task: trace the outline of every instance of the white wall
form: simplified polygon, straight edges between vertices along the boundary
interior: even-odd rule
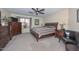
[[[77,8],[69,8],[69,19],[68,23],[69,21],[68,26],[69,24],[68,29],[70,30],[79,31],[79,23],[77,21]]]
[[[8,17],[12,14],[4,9],[0,8],[1,14],[1,18],[5,17],[4,16]]]
[[[6,15],[6,17],[10,17],[11,13],[10,15],[10,12],[7,11],[1,8],[0,7],[1,15],[1,24],[5,26],[9,25],[8,24],[4,24],[6,23],[2,20]]]
[[[43,18],[45,19],[45,23],[52,22],[58,22],[58,24],[65,23],[65,26],[64,26],[67,30],[68,26],[68,9],[64,8],[66,9],[63,9],[59,11],[57,11],[57,12],[53,14],[48,16],[49,17]],[[58,29],[60,29],[60,25],[58,25]]]
[[[65,9],[57,12],[53,14],[52,15],[45,18],[43,19],[45,19],[45,23],[50,22],[57,22],[61,23],[63,21],[63,23],[67,24],[65,26],[66,29],[70,30],[79,31],[79,23],[77,21],[77,9],[79,8],[67,8],[69,9]],[[58,28],[60,27],[59,25]],[[62,20],[62,19],[63,19],[64,20]]]

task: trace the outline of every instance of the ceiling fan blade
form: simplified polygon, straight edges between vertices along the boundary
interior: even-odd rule
[[[40,9],[42,10],[38,10],[40,11],[44,11],[46,9]]]
[[[35,9],[38,11],[38,8]]]
[[[46,14],[40,11],[38,12],[41,14]]]
[[[31,9],[34,10],[36,12],[38,11],[34,8]]]
[[[32,9],[35,13],[37,16],[40,12],[40,14],[46,14],[42,12],[42,11],[46,10],[44,9],[39,10],[39,8],[32,8]]]

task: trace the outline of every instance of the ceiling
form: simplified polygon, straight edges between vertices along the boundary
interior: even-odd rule
[[[47,16],[52,14],[60,10],[65,9],[63,8],[43,8],[45,9],[44,13],[46,14],[42,14],[36,15],[33,13],[28,13],[34,11],[30,8],[5,8],[5,10],[6,10],[13,13],[21,14],[31,16]],[[42,9],[41,7],[40,9]]]

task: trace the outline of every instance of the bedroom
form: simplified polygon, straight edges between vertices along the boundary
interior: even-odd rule
[[[42,27],[46,24],[50,24],[51,25],[50,23],[53,23],[53,25],[58,32],[56,34],[57,36],[61,35],[61,37],[63,32],[59,30],[62,28],[63,30],[62,25],[63,23],[64,29],[69,30],[78,31],[78,23],[76,22],[77,18],[76,14],[77,10],[78,9],[72,8],[73,9],[69,8],[45,8],[45,14],[41,14],[37,15],[31,11],[34,11],[30,9],[32,8],[24,8],[26,9],[18,8],[12,8],[14,9],[10,8],[11,9],[7,8],[3,9],[5,8],[1,9],[0,8],[1,12],[1,19],[5,19],[9,17],[14,17],[14,18],[18,17],[21,22],[21,19],[23,24],[21,28],[20,27],[22,34],[20,35],[21,34],[17,35],[14,35],[17,33],[10,35],[15,37],[10,38],[10,42],[4,47],[6,48],[0,48],[4,50],[2,51],[8,51],[6,50],[11,51],[16,51],[20,50],[25,51],[43,51],[41,50],[46,51],[65,51],[65,46],[62,40],[59,42],[60,39],[54,37],[56,36],[53,35],[50,37],[41,38],[38,42],[38,39],[40,38],[36,37],[37,36],[39,35],[37,34],[36,34],[35,38],[34,36],[29,33],[31,28],[36,27]],[[5,26],[5,22],[3,21],[1,21],[1,23],[4,27]],[[29,27],[25,26],[24,27],[25,23],[25,22],[28,23]],[[43,30],[46,28],[45,26],[42,30]],[[29,20],[29,21],[25,21],[25,20]],[[30,14],[27,13],[30,12]],[[38,8],[41,9],[43,8]],[[8,21],[10,21],[9,19]],[[26,44],[26,48],[25,46]],[[76,20],[73,20],[74,19]],[[25,40],[22,40],[23,39]],[[32,40],[29,40],[30,39]]]

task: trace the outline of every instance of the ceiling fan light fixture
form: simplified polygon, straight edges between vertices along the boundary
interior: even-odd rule
[[[46,10],[44,9],[34,8],[30,8],[34,11],[35,15],[44,14],[46,13],[42,12]]]

